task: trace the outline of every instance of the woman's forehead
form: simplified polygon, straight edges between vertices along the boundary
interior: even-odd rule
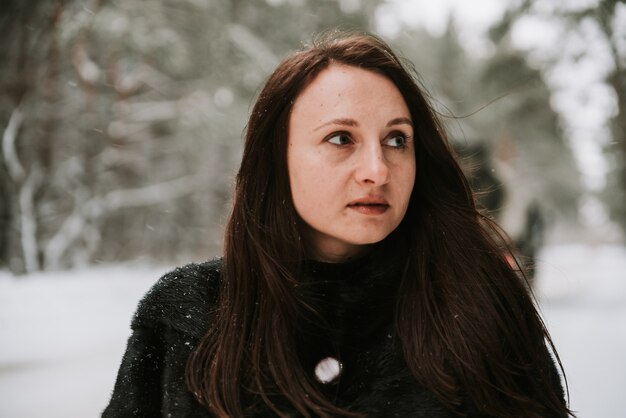
[[[384,118],[405,118],[410,119],[410,113],[401,93],[392,81],[378,72],[341,64],[333,64],[321,71],[303,91],[297,96],[292,111],[290,122],[304,123],[314,129],[320,125],[332,119],[357,119],[364,118],[368,119],[375,115]]]

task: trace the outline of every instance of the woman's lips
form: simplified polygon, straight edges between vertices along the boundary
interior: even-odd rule
[[[354,200],[348,204],[348,208],[356,211],[362,214],[369,215],[379,215],[385,213],[389,209],[390,205],[385,199],[376,197],[368,197]]]

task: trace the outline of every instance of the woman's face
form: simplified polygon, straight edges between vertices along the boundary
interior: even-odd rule
[[[408,108],[400,92],[392,82],[381,74],[351,66],[332,64],[316,77],[295,100],[289,121],[288,147],[287,158],[291,190],[295,209],[305,224],[304,238],[312,256],[319,260],[337,262],[359,255],[371,244],[381,241],[397,227],[406,213],[415,178],[415,159],[413,139],[413,125]]]

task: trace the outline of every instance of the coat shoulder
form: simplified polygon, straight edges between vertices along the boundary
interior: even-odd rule
[[[216,305],[221,280],[222,258],[218,258],[202,263],[194,263],[179,267],[163,275],[152,287],[140,301],[132,322],[133,329],[144,327],[155,328],[170,328],[191,336],[201,337],[206,331],[212,312]]]

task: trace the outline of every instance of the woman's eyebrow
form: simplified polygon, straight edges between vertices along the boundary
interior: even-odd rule
[[[395,125],[403,124],[407,124],[413,127],[413,123],[412,123],[411,119],[404,117],[398,117],[400,118],[395,118],[391,120],[387,123],[386,127],[389,127]]]
[[[358,127],[359,123],[356,120],[348,118],[338,118],[324,123],[314,128],[313,131],[316,131],[326,126],[331,125],[338,125],[354,127]],[[410,118],[404,117],[399,117],[391,120],[386,124],[386,127],[402,124],[406,124],[412,127],[413,124]]]
[[[338,125],[354,127],[358,127],[360,125],[359,124],[356,120],[348,118],[337,118],[322,124],[313,129],[313,131],[316,131],[326,126],[331,125]]]

